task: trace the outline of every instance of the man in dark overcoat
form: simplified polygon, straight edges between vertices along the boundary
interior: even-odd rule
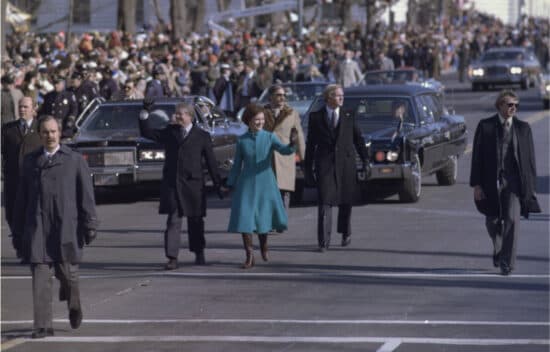
[[[516,115],[519,99],[517,95],[512,90],[503,90],[498,97],[495,104],[498,113],[479,122],[474,136],[470,181],[470,186],[474,187],[474,199],[478,208],[486,217],[486,227],[494,245],[493,258],[494,267],[500,267],[501,274],[506,275],[510,274],[515,265],[516,249],[519,231],[520,215],[527,217],[530,212],[540,212],[540,208],[536,199],[535,191],[536,179],[536,168],[533,139],[529,124],[518,119]]]
[[[338,214],[337,231],[342,234],[342,246],[348,246],[351,240],[351,214],[352,204],[356,190],[356,150],[362,160],[364,168],[368,158],[368,151],[361,133],[352,115],[343,111],[342,107],[344,99],[343,89],[340,85],[332,84],[327,86],[324,92],[325,106],[309,115],[308,136],[306,141],[305,170],[306,183],[311,184],[316,184],[318,192],[318,245],[321,252],[329,248],[332,223],[332,206],[337,205],[339,209]]]
[[[205,182],[203,166],[204,160],[215,187],[219,189],[221,179],[217,170],[217,162],[215,158],[209,133],[193,124],[194,116],[194,105],[184,103],[178,104],[171,124],[161,129],[156,129],[152,126],[148,111],[154,114],[152,100],[144,99],[144,110],[140,115],[140,130],[142,135],[163,145],[165,149],[165,158],[161,188],[159,214],[168,214],[164,236],[165,254],[168,259],[165,269],[172,270],[178,267],[178,257],[183,216],[187,217],[188,229],[189,250],[195,253],[195,263],[200,266],[205,264],[204,250],[205,246],[204,227],[204,218],[206,214],[206,199]]]
[[[20,175],[20,171],[25,156],[40,147],[41,143],[38,131],[37,121],[35,117],[36,113],[34,103],[31,97],[25,96],[19,102],[18,108],[20,117],[18,120],[9,122],[2,126],[2,139],[1,143],[2,165],[2,170],[4,178],[3,186],[4,204],[6,219],[11,232],[13,233],[13,213]]]
[[[74,330],[80,326],[82,318],[78,280],[78,266],[82,258],[84,243],[89,244],[95,237],[98,221],[96,215],[94,193],[88,166],[82,155],[59,143],[61,135],[61,122],[51,115],[41,117],[38,126],[43,148],[39,148],[25,157],[15,205],[13,243],[18,256],[25,262],[30,263],[32,276],[34,319],[33,338],[40,338],[53,335],[52,318],[52,271],[60,282],[59,299],[68,303],[70,325]]]

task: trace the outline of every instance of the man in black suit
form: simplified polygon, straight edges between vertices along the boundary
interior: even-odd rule
[[[217,162],[215,158],[209,133],[193,124],[194,116],[194,108],[192,104],[180,103],[176,108],[171,124],[162,129],[155,129],[152,124],[148,113],[143,112],[140,116],[140,130],[142,135],[163,145],[165,149],[165,158],[161,188],[159,214],[168,214],[165,235],[165,253],[168,259],[165,269],[172,270],[178,267],[177,261],[180,244],[180,238],[183,216],[187,216],[188,228],[189,250],[195,253],[195,265],[205,265],[204,250],[205,246],[204,227],[204,216],[206,216],[206,197],[203,164],[203,159],[215,186],[219,190],[221,179],[217,170]],[[144,102],[144,111],[154,113],[152,100],[147,98]]]
[[[18,108],[20,119],[6,123],[2,128],[2,140],[1,144],[2,162],[2,170],[4,178],[4,188],[3,192],[5,201],[4,206],[7,222],[13,234],[13,210],[20,176],[20,172],[25,155],[40,147],[41,143],[37,128],[36,111],[34,103],[31,97],[25,96],[19,101]]]
[[[486,217],[486,227],[494,245],[493,260],[494,267],[500,267],[501,274],[508,275],[514,269],[520,220],[520,215],[527,217],[530,212],[541,212],[535,196],[536,170],[534,147],[531,129],[527,123],[520,120],[516,116],[519,100],[516,94],[510,90],[504,90],[499,95],[495,104],[498,113],[480,121],[476,130],[473,146],[470,184],[474,189],[474,199],[478,208]]]
[[[332,84],[327,86],[324,92],[325,106],[318,111],[312,112],[309,116],[308,135],[306,143],[305,168],[306,183],[317,184],[318,194],[318,245],[321,252],[329,248],[332,223],[332,205],[339,205],[337,231],[342,234],[342,246],[348,246],[351,240],[351,212],[354,195],[356,191],[356,150],[362,159],[364,168],[368,158],[368,151],[361,133],[355,122],[354,116],[348,112],[344,112],[342,107],[344,99],[343,89],[340,85]],[[315,175],[312,167],[315,166]]]

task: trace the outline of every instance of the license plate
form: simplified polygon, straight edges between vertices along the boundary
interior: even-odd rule
[[[94,185],[98,186],[117,185],[118,185],[119,182],[118,175],[114,174],[102,174],[100,175],[94,175]]]

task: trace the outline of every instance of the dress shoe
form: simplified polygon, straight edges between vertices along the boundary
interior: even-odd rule
[[[69,318],[70,324],[72,329],[78,329],[81,324],[83,316],[82,311],[79,307],[79,309],[70,309],[69,312]]]
[[[343,246],[341,247],[345,247],[348,246],[351,242],[351,236],[349,235],[343,235],[341,245]]]
[[[325,252],[325,247],[323,246],[319,246],[318,248],[318,252],[322,253]]]
[[[206,265],[205,259],[204,252],[197,252],[196,255],[195,260],[195,264],[198,265]]]
[[[54,332],[53,328],[40,328],[34,330],[31,336],[33,339],[44,338],[48,336],[54,336]]]
[[[501,261],[500,266],[501,275],[506,276],[510,275],[511,271],[512,273],[512,268],[507,264],[502,262]]]
[[[170,258],[168,262],[164,265],[165,270],[174,270],[178,268],[178,266],[177,259],[173,258]]]

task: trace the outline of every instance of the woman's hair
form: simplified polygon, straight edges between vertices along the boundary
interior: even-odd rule
[[[265,109],[261,106],[257,104],[253,103],[249,103],[246,107],[244,112],[242,116],[242,121],[248,126],[253,117],[260,113],[264,113]]]
[[[282,85],[278,84],[271,85],[268,91],[268,93],[270,96],[272,95],[279,90],[281,90],[281,88],[284,92],[284,87]]]

